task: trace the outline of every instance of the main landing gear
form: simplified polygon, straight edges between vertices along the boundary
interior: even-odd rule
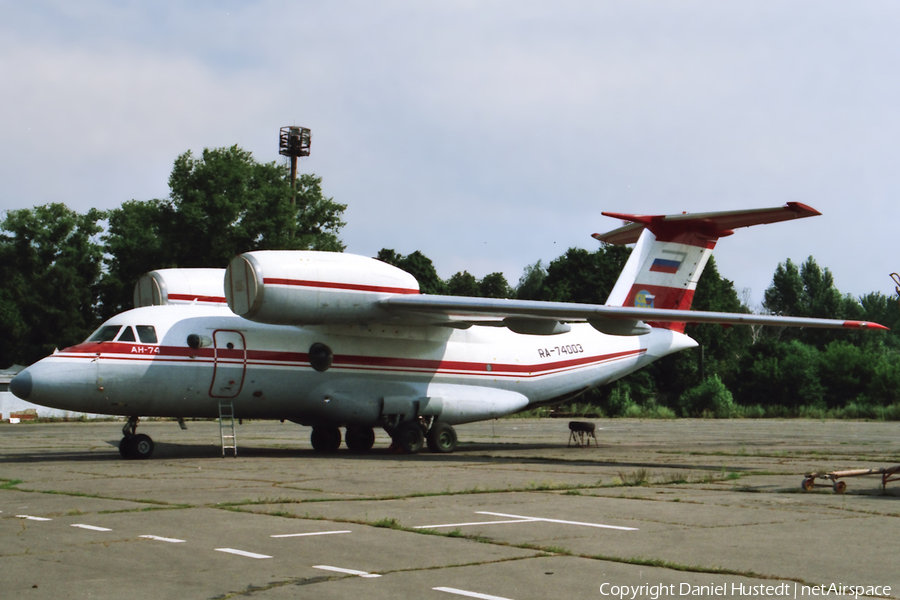
[[[373,427],[359,426],[350,426],[346,428],[345,443],[349,450],[354,453],[365,453],[372,449],[375,441],[375,433]]]
[[[451,453],[457,448],[457,435],[455,429],[447,423],[439,422],[432,422],[429,428],[419,420],[404,422],[388,430],[393,440],[392,447],[404,453],[411,454],[419,453],[426,445],[432,453]],[[319,453],[328,454],[337,452],[342,442],[341,430],[337,426],[322,425],[312,427],[311,443],[314,450]],[[371,426],[347,426],[343,441],[352,453],[365,453],[371,450],[375,441],[375,432]]]
[[[427,445],[430,451],[434,453],[451,453],[457,448],[457,435],[455,429],[448,424],[441,422],[433,423],[426,436]]]
[[[311,443],[315,451],[319,453],[336,453],[341,445],[341,430],[336,426],[313,426],[311,437]],[[373,428],[364,426],[348,426],[344,439],[346,445],[351,452],[358,453],[368,452],[374,446],[375,436]]]
[[[315,426],[312,431],[311,438],[311,443],[315,451],[321,453],[333,453],[337,451],[341,443],[341,433],[339,428],[335,426]]]
[[[391,434],[393,439],[393,445],[406,453],[415,454],[421,451],[426,443],[429,450],[434,453],[451,453],[457,448],[457,435],[454,428],[449,424],[441,422],[432,422],[431,427],[426,430],[424,425],[418,421],[408,421],[402,423],[395,428]]]
[[[132,459],[148,459],[152,455],[154,448],[154,444],[151,438],[144,434],[136,434],[136,430],[139,418],[134,416],[129,418],[122,431],[124,436],[120,442],[119,447],[120,454],[125,458]]]

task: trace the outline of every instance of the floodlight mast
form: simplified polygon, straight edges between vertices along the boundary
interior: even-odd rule
[[[291,238],[293,238],[296,227],[296,187],[297,165],[297,157],[302,156],[309,156],[310,152],[311,138],[311,130],[307,128],[296,126],[280,127],[279,154],[291,157],[292,217]]]

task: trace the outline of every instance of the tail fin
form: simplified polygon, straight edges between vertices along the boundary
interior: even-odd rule
[[[637,243],[606,303],[610,306],[633,306],[653,308],[689,310],[697,283],[718,239],[733,234],[736,228],[820,215],[818,211],[801,203],[791,202],[782,207],[719,212],[653,216],[603,212],[603,215],[630,221],[630,224],[605,234],[593,234],[594,239],[613,244]],[[662,323],[657,326],[683,331],[685,323]]]

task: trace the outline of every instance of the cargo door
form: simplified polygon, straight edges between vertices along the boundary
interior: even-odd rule
[[[215,353],[213,379],[210,389],[210,396],[217,398],[232,398],[237,396],[242,389],[246,368],[246,348],[243,334],[237,331],[229,330],[218,330],[213,333]]]

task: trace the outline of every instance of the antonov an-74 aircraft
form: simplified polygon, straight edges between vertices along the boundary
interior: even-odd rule
[[[288,420],[312,427],[312,447],[319,452],[336,452],[343,438],[350,451],[364,452],[373,448],[375,426],[384,428],[405,452],[418,453],[426,442],[432,452],[453,452],[458,441],[453,425],[494,418],[568,398],[627,375],[668,354],[697,346],[683,331],[686,323],[754,324],[836,328],[883,328],[878,323],[689,311],[696,284],[718,238],[731,235],[735,228],[819,215],[814,209],[795,202],[778,208],[662,216],[602,213],[631,223],[595,238],[610,244],[636,244],[606,304],[601,305],[421,295],[414,276],[375,259],[347,254],[306,251],[253,251],[238,256],[223,270],[158,270],[143,276],[135,291],[136,308],[109,319],[83,343],[61,350],[22,371],[9,385],[17,397],[54,408],[129,417],[119,449],[126,458],[149,458],[155,446],[149,436],[135,433],[139,417],[212,418],[231,413],[238,418]]]

